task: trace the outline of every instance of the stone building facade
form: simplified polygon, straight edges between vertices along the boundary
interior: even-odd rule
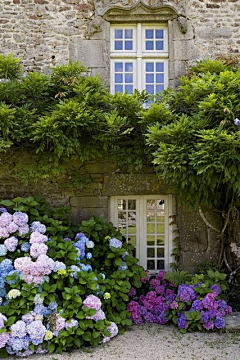
[[[185,73],[187,67],[204,58],[220,56],[239,56],[240,34],[240,4],[238,0],[91,0],[2,0],[0,4],[0,52],[5,55],[10,53],[22,59],[22,63],[26,71],[38,71],[49,72],[52,67],[74,61],[79,61],[88,68],[93,75],[99,73],[109,87],[110,83],[110,25],[143,23],[150,24],[162,24],[168,28],[168,82],[170,86],[176,86],[178,77]],[[158,201],[162,199],[169,204],[167,216],[174,215],[175,225],[179,228],[181,249],[181,266],[191,271],[197,263],[209,260],[215,260],[218,249],[215,243],[209,242],[214,236],[198,214],[177,206],[178,201],[169,195],[169,190],[160,184],[151,170],[146,169],[142,174],[130,174],[121,172],[107,162],[86,164],[84,171],[92,181],[83,189],[71,189],[71,179],[60,179],[56,182],[42,182],[42,184],[24,186],[16,183],[14,171],[18,156],[13,154],[17,159],[4,159],[0,169],[1,184],[0,193],[1,198],[42,194],[54,204],[72,205],[72,218],[75,222],[93,215],[114,218],[113,204],[118,196],[124,213],[130,215],[130,209],[123,208],[129,199],[139,203],[144,199]],[[159,252],[159,256],[145,253],[143,263],[146,264],[147,259],[160,259],[158,264],[160,269],[162,257],[169,264],[173,245],[173,224],[164,232],[168,233],[168,255],[162,255],[161,250],[165,246],[155,244],[151,249]],[[216,227],[219,220],[207,213],[209,221]],[[156,216],[164,209],[156,207]],[[156,232],[148,237],[155,237],[155,242],[158,236]],[[146,234],[147,222],[143,227]],[[164,226],[161,222],[155,226]],[[159,206],[160,201],[154,205]],[[69,186],[65,187],[66,182]]]

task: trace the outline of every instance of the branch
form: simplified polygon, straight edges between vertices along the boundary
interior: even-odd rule
[[[200,207],[199,209],[199,213],[204,222],[206,226],[219,234],[221,233],[220,230],[217,229],[210,224],[204,215]]]

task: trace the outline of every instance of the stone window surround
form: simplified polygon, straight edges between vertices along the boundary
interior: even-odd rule
[[[114,5],[109,5],[99,14],[108,24],[108,31],[106,32],[107,42],[110,45],[110,24],[126,24],[148,23],[168,26],[168,30],[169,72],[169,86],[175,87],[177,78],[182,74],[176,61],[175,57],[176,49],[174,49],[174,43],[173,39],[177,37],[176,31],[178,31],[181,39],[187,31],[187,20],[183,14],[179,14],[173,6],[167,5],[161,5],[153,6],[145,4],[142,0],[138,0],[135,4],[123,6],[112,4]],[[174,24],[174,19],[175,21],[175,27]]]

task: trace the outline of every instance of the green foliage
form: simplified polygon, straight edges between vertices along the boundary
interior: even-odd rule
[[[31,179],[36,181],[64,174],[73,178],[83,186],[85,181],[78,178],[74,175],[75,171],[69,169],[70,160],[79,160],[83,163],[89,160],[99,159],[104,156],[108,157],[120,166],[127,166],[129,170],[140,169],[151,159],[150,149],[144,145],[147,125],[141,114],[146,111],[141,107],[146,98],[146,94],[137,92],[130,96],[121,94],[111,95],[99,77],[88,76],[85,68],[77,62],[54,68],[51,74],[43,74],[35,72],[26,74],[19,82],[12,78],[7,82],[0,83],[0,117],[1,121],[0,132],[0,151],[10,148],[25,150],[31,154],[31,160],[28,160],[28,167],[20,161],[17,171],[18,177],[26,183]],[[5,62],[11,61],[6,57]]]
[[[164,279],[165,279],[169,282],[178,286],[182,284],[187,283],[191,277],[191,273],[190,275],[187,271],[181,270],[183,271],[175,270],[173,271],[169,271],[164,275]]]
[[[12,55],[3,56],[5,55],[0,54],[0,79],[18,79],[21,75],[21,69],[20,60],[16,58],[15,57],[14,59]]]
[[[166,91],[160,104],[154,104],[155,112],[159,105],[159,113],[155,123],[148,128],[147,140],[153,151],[155,168],[160,178],[173,186],[175,190],[183,196],[185,202],[195,208],[199,206],[208,207],[219,205],[226,208],[233,199],[240,195],[239,168],[240,159],[239,155],[240,145],[239,128],[234,123],[234,119],[240,118],[240,104],[239,100],[240,90],[240,69],[229,67],[219,60],[215,61],[205,60],[192,69],[191,75],[180,78],[180,85],[178,89]],[[161,116],[162,106],[166,107],[165,111],[171,111],[170,122],[167,122],[165,113]],[[145,114],[146,122],[149,117],[152,122],[151,111]],[[223,194],[227,194],[226,198],[222,198]]]
[[[201,287],[197,287],[196,286],[195,291],[202,295],[204,295],[210,291],[212,285],[216,284],[217,285],[221,288],[222,293],[226,293],[228,289],[227,275],[224,273],[217,270],[216,271],[210,270],[206,270],[208,271],[204,274],[200,273],[194,275],[189,283],[190,284],[195,285],[199,283],[202,283]]]

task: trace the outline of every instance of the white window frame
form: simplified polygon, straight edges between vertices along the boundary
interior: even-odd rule
[[[165,229],[164,236],[165,234],[164,253],[164,270],[170,270],[170,264],[173,260],[172,256],[173,242],[173,227],[171,224],[171,218],[169,217],[173,215],[173,200],[172,195],[130,195],[126,196],[113,196],[110,198],[109,215],[110,220],[117,228],[118,224],[118,199],[125,200],[131,199],[132,200],[136,200],[136,256],[139,260],[140,265],[145,269],[147,269],[147,233],[146,200],[157,200],[159,199],[164,200],[165,225]],[[156,271],[149,271],[154,273]]]
[[[144,64],[148,61],[159,61],[164,63],[164,90],[168,87],[169,80],[168,71],[168,29],[167,25],[152,24],[144,23],[136,23],[135,25],[131,24],[125,24],[111,25],[110,32],[110,57],[111,61],[110,74],[110,89],[111,93],[115,94],[115,82],[114,78],[115,74],[114,65],[116,62],[127,61],[132,61],[134,68],[133,84],[133,88],[142,91],[146,89],[146,85],[144,68]],[[114,37],[115,29],[129,29],[133,30],[133,50],[114,50]],[[163,43],[164,45],[163,50],[144,50],[145,40],[145,30],[149,30],[164,30],[164,36]]]

